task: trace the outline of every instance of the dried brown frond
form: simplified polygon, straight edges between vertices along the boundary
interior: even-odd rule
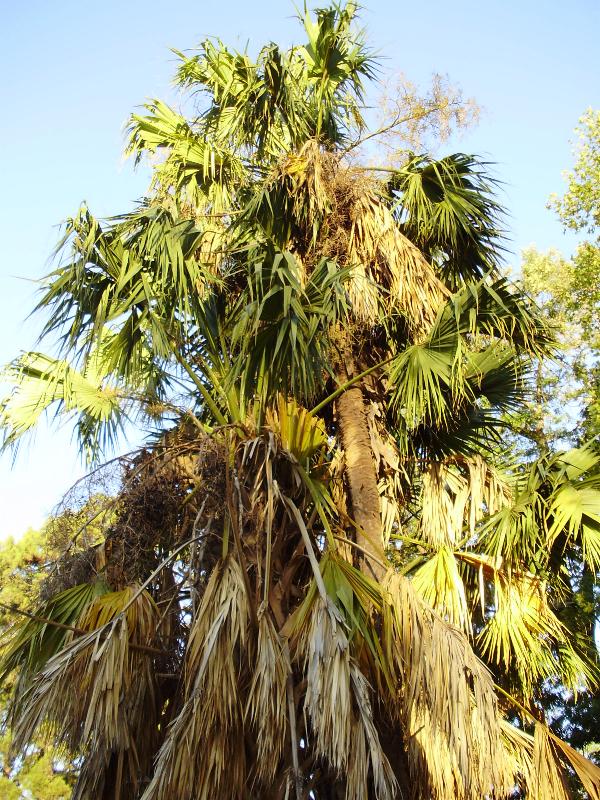
[[[411,770],[415,778],[427,782],[432,798],[443,799],[478,800],[494,788],[499,795],[511,784],[500,736],[500,722],[492,677],[474,653],[465,635],[445,622],[417,596],[409,580],[391,572],[385,580],[393,614],[396,658],[402,685],[402,716],[407,738],[406,745]],[[446,782],[451,774],[453,778],[450,785]]]
[[[246,705],[245,716],[256,733],[256,742],[257,748],[255,764],[257,778],[268,785],[274,781],[280,762],[286,739],[287,724],[286,699],[286,684],[291,671],[286,644],[276,631],[268,611],[263,606],[259,612],[259,619],[255,662],[251,666],[252,678]]]
[[[303,701],[307,726],[305,734],[306,741],[317,760],[331,769],[332,779],[345,782],[346,800],[355,800],[368,796],[372,785],[379,800],[392,800],[396,795],[397,785],[395,776],[382,746],[374,718],[372,700],[373,690],[357,661],[352,655],[345,624],[338,609],[331,601],[316,593],[304,613],[298,619],[298,629],[293,640],[293,660],[302,670],[306,685]]]
[[[135,791],[142,772],[150,767],[155,744],[155,735],[147,735],[156,731],[157,707],[155,681],[149,654],[130,647],[130,644],[148,644],[154,637],[158,616],[157,608],[148,594],[143,592],[132,602],[138,587],[132,586],[122,591],[105,594],[93,600],[78,621],[78,627],[91,633],[74,640],[48,662],[35,677],[22,700],[22,710],[14,728],[14,748],[21,751],[41,726],[47,725],[57,740],[62,742],[73,753],[83,752],[91,755],[74,791],[74,798],[90,798],[92,789],[101,787],[113,755],[125,763],[120,782]]]
[[[326,604],[320,596],[313,605],[296,645],[294,657],[303,659],[307,685],[304,704],[315,735],[314,749],[338,772],[346,771],[349,752],[352,720],[352,702],[350,680],[350,650],[344,624],[338,611],[332,603]]]
[[[515,785],[524,792],[527,786],[531,784],[533,768],[533,747],[534,741],[533,736],[503,719],[500,724],[502,731],[502,741],[505,751],[510,773],[514,774]]]
[[[448,293],[432,267],[417,248],[402,234],[391,210],[381,194],[378,183],[363,172],[341,161],[339,157],[322,150],[317,141],[309,140],[298,153],[287,155],[275,180],[282,183],[293,200],[292,216],[297,225],[293,248],[302,263],[310,252],[312,260],[326,257],[352,270],[347,286],[355,318],[362,323],[374,324],[379,321],[381,309],[400,311],[406,318],[409,329],[417,336],[432,324]]]
[[[435,275],[433,268],[415,246],[401,233],[390,209],[372,189],[356,199],[351,211],[351,225],[348,242],[347,262],[352,268],[352,278],[349,285],[349,291],[354,311],[358,318],[373,324],[379,319],[379,308],[397,309],[406,317],[408,326],[417,337],[432,325],[440,308],[449,293]]]
[[[502,721],[502,728],[504,741],[510,757],[514,760],[514,771],[518,779],[518,785],[536,800],[549,798],[561,800],[571,800],[564,771],[564,763],[568,764],[576,773],[589,797],[589,800],[600,800],[600,768],[569,745],[553,734],[543,722],[536,722],[534,736],[515,727],[506,721]]]
[[[546,726],[542,724],[536,724],[535,728],[533,752],[533,766],[528,787],[528,796],[533,800],[546,800],[550,798],[554,800],[571,800],[565,776]]]
[[[370,767],[377,800],[393,800],[397,795],[398,785],[389,761],[382,747],[373,717],[371,698],[371,688],[355,661],[351,665],[351,675],[354,699],[357,711],[357,719],[352,725],[352,733],[358,737],[358,741],[353,743],[351,758],[357,759],[361,757],[361,751],[366,750],[365,764],[361,766],[350,762],[350,770],[348,774],[346,800],[358,800],[365,796],[365,790],[368,785],[366,770]]]
[[[286,185],[291,195],[295,199],[294,212],[295,218],[303,223],[309,231],[315,223],[320,224],[326,214],[330,209],[330,194],[326,174],[331,171],[334,156],[323,152],[317,140],[308,139],[297,153],[289,153],[281,167],[281,177],[286,181]]]
[[[557,737],[550,731],[548,731],[549,738],[556,752],[557,748],[564,761],[568,762],[577,775],[589,797],[589,800],[600,800],[600,768],[582,755],[568,744]]]
[[[214,568],[203,596],[201,605],[192,624],[186,655],[184,705],[170,726],[157,758],[153,777],[143,796],[144,800],[171,800],[174,796],[180,800],[211,800],[215,797],[240,797],[246,777],[242,698],[239,685],[241,665],[239,659],[244,651],[248,622],[248,600],[240,567],[231,556]]]
[[[420,530],[424,540],[436,548],[444,546],[455,547],[466,532],[473,537],[478,522],[485,516],[494,514],[510,502],[511,492],[507,483],[480,455],[469,458],[450,458],[442,462],[429,462],[423,474],[420,504],[422,509]]]

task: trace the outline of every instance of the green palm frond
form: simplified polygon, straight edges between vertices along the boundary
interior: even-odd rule
[[[309,42],[299,51],[306,63],[309,88],[309,106],[312,120],[317,120],[314,132],[317,138],[324,137],[329,144],[342,144],[346,131],[364,127],[359,105],[363,98],[363,81],[375,78],[375,60],[365,45],[364,36],[353,27],[358,7],[353,2],[316,10],[315,22],[306,11],[303,21]]]
[[[282,447],[294,457],[302,465],[307,467],[311,458],[317,453],[322,454],[327,445],[327,435],[323,422],[293,400],[287,400],[280,396],[277,405],[277,410],[267,410],[266,420],[268,427],[280,437]]]
[[[569,632],[553,612],[548,602],[546,582],[533,575],[509,573],[494,571],[494,613],[479,635],[478,642],[485,657],[517,675],[519,687],[527,697],[535,682],[559,676],[564,685],[576,691],[583,686],[594,685],[598,677],[594,666],[571,645]],[[557,657],[562,648],[562,658]]]
[[[497,273],[502,252],[502,220],[503,212],[494,195],[498,182],[488,174],[488,164],[473,156],[458,153],[435,161],[424,155],[414,157],[394,175],[389,187],[399,194],[396,209],[404,233],[425,253],[433,259],[445,281],[455,290],[462,281],[476,280],[493,270]]]
[[[472,625],[471,615],[468,605],[466,591],[456,558],[450,548],[442,546],[432,555],[411,575],[411,580],[416,592],[433,609],[449,622],[467,633],[471,633]]]
[[[13,670],[21,669],[21,684],[40,670],[48,660],[61,650],[69,633],[69,627],[75,626],[83,612],[95,598],[109,591],[101,579],[89,584],[80,584],[65,590],[34,609],[33,614],[38,619],[28,619],[15,625],[8,636],[8,642],[3,647],[2,659],[0,663],[0,683],[2,683]]]
[[[517,476],[514,504],[493,515],[485,527],[484,538],[488,552],[506,559],[515,564],[519,562],[547,568],[551,557],[563,554],[568,547],[581,546],[583,558],[593,571],[600,565],[600,458],[596,446],[592,444],[563,453],[546,455],[531,464],[525,473]]]
[[[482,336],[505,342],[524,352],[540,357],[554,355],[556,348],[556,341],[552,331],[548,326],[536,304],[507,279],[501,277],[493,280],[485,278],[475,283],[469,282],[451,296],[436,325],[438,332],[454,330],[460,335]]]
[[[190,57],[176,51],[181,61],[175,80],[179,85],[204,95],[208,106],[203,116],[205,126],[217,142],[227,143],[239,152],[249,145],[254,146],[261,155],[277,156],[294,145],[296,141],[308,135],[306,117],[301,108],[302,89],[305,78],[293,53],[282,53],[276,45],[270,45],[261,50],[255,62],[247,54],[230,50],[221,41],[206,40],[200,45],[198,54]]]
[[[65,343],[75,348],[98,338],[108,323],[127,331],[133,343],[144,338],[148,347],[160,357],[166,358],[172,353],[175,336],[179,338],[217,280],[213,271],[198,260],[202,245],[203,230],[190,220],[176,218],[162,207],[147,205],[132,214],[113,219],[104,227],[84,206],[76,218],[69,220],[59,249],[68,252],[70,257],[45,279],[43,295],[36,308],[51,310],[52,316],[44,330],[44,335],[66,329]]]
[[[326,378],[329,363],[328,350],[328,332],[340,317],[345,307],[343,283],[347,275],[330,262],[322,261],[305,281],[300,265],[291,253],[270,252],[252,264],[246,289],[233,309],[232,344],[238,349],[239,371],[241,378],[241,391],[250,398],[255,394],[266,399],[286,387],[296,396],[306,400],[313,399]]]
[[[114,441],[125,419],[127,402],[106,368],[106,362],[101,350],[97,350],[88,357],[82,370],[77,369],[64,360],[54,359],[40,353],[26,353],[10,365],[5,373],[13,383],[13,389],[10,395],[3,400],[1,417],[4,433],[4,447],[16,446],[23,435],[33,430],[44,413],[53,409],[56,417],[75,417],[81,448],[92,458]]]
[[[182,60],[177,76],[178,84],[208,95],[208,108],[204,116],[206,125],[221,141],[228,140],[240,148],[252,144],[259,154],[276,155],[295,148],[309,137],[319,139],[331,147],[343,143],[351,131],[360,130],[364,124],[361,114],[364,81],[374,78],[376,64],[360,33],[355,30],[356,6],[348,4],[317,10],[315,21],[307,11],[301,18],[308,38],[307,44],[283,53],[274,45],[265,46],[254,61],[246,54],[230,50],[220,41],[204,40],[197,55],[190,57],[178,54]]]
[[[184,117],[159,100],[155,100],[143,107],[148,113],[144,115],[134,114],[130,121],[127,153],[135,156],[137,164],[145,154],[164,154],[165,158],[155,175],[156,182],[163,191],[172,189],[177,202],[188,201],[194,208],[201,209],[205,207],[208,215],[217,215],[232,210],[235,195],[247,180],[246,169],[241,159],[219,142],[212,142],[209,137],[199,135]]]
[[[422,341],[405,346],[389,366],[390,407],[403,439],[417,436],[421,427],[430,439],[438,436],[446,440],[450,451],[453,441],[460,452],[466,453],[470,447],[468,441],[461,447],[462,432],[483,442],[486,435],[494,437],[494,429],[508,424],[501,414],[517,409],[528,394],[527,376],[532,357],[553,351],[553,339],[537,312],[501,278],[492,283],[485,279],[475,284],[467,284],[448,299]]]

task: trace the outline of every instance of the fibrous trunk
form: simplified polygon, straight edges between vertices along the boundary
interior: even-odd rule
[[[383,558],[381,517],[376,466],[372,450],[363,385],[360,381],[353,384],[342,393],[336,402],[336,408],[342,447],[344,451],[345,474],[350,503],[350,516],[356,527],[355,541],[361,549],[359,559],[362,569],[377,578],[382,577],[385,570],[381,563]],[[338,379],[341,384],[347,383],[358,375],[349,341],[345,341],[342,351],[342,363],[338,370]]]

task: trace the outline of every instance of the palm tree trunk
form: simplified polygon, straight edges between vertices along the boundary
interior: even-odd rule
[[[359,561],[361,568],[372,576],[379,578],[385,573],[385,569],[379,562],[383,561],[382,530],[376,465],[372,449],[363,387],[360,382],[353,385],[341,394],[336,403],[336,409],[342,445],[345,457],[345,472],[350,498],[350,516],[357,526],[356,535],[356,543],[372,557],[360,556]],[[338,370],[338,380],[342,383],[348,382],[358,373],[349,343],[344,335],[345,340],[342,350],[343,361]]]
[[[372,558],[361,556],[358,567],[370,577],[381,580],[385,574],[385,556],[383,551],[382,530],[376,463],[373,452],[368,421],[368,408],[362,383],[358,382],[342,393],[335,404],[341,441],[345,457],[345,474],[350,497],[350,514],[357,527],[355,541]],[[411,795],[408,767],[402,732],[399,725],[382,720],[380,728],[380,741],[396,777],[399,788],[398,797],[407,798]],[[346,335],[341,336],[342,365],[338,365],[338,382],[345,383],[361,372],[355,363],[350,344]]]

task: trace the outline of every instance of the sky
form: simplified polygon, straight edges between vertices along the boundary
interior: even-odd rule
[[[28,318],[36,297],[36,281],[51,268],[50,256],[59,236],[59,224],[85,200],[97,217],[127,211],[146,190],[149,175],[122,158],[124,126],[130,113],[148,98],[159,97],[176,106],[180,101],[170,84],[176,61],[169,49],[190,50],[206,36],[217,36],[232,46],[252,51],[269,40],[286,46],[301,40],[294,4],[285,0],[203,2],[143,0],[106,0],[95,4],[69,0],[30,0],[26,4],[3,1],[0,38],[0,172],[4,189],[0,197],[0,363],[7,363],[22,350],[33,347],[42,319]],[[449,149],[477,153],[496,163],[495,174],[504,184],[500,199],[508,211],[509,263],[518,268],[520,250],[534,243],[539,249],[557,248],[569,255],[576,243],[545,205],[551,193],[565,189],[561,173],[572,165],[573,128],[587,107],[600,108],[600,2],[593,0],[465,0],[424,0],[413,4],[399,0],[364,0],[361,16],[372,45],[381,58],[383,76],[403,71],[410,80],[425,85],[433,72],[446,74],[484,109],[478,126],[450,144]],[[85,471],[68,430],[46,425],[13,459],[9,453],[0,456],[0,538],[21,535],[28,527],[39,527],[70,484]]]

